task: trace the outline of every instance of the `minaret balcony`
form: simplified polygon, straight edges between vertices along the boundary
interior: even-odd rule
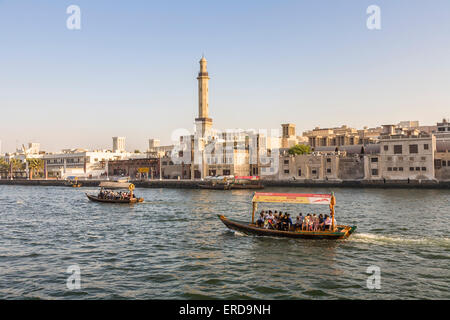
[[[209,77],[208,72],[199,72],[198,75],[198,77],[208,77],[208,75]]]

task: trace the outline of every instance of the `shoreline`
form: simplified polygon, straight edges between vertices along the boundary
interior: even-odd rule
[[[264,187],[296,187],[319,188],[329,187],[340,188],[383,188],[387,189],[394,188],[431,189],[450,189],[450,181],[416,180],[405,181],[405,180],[374,180],[346,180],[342,181],[304,180],[260,180]],[[129,181],[134,184],[138,188],[167,188],[190,189],[199,189],[198,184],[201,180],[156,180],[144,181],[140,180],[134,181]],[[62,180],[45,180],[41,179],[29,180],[22,179],[12,180],[1,179],[0,185],[44,186],[51,186],[68,187],[64,184],[68,181]],[[99,183],[106,180],[79,180],[83,187],[98,187]]]

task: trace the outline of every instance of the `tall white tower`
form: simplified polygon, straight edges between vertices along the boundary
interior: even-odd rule
[[[203,56],[200,61],[200,71],[197,78],[198,80],[198,87],[199,105],[198,118],[195,119],[197,132],[199,136],[204,137],[208,135],[212,126],[212,119],[208,116],[209,110],[209,92],[208,88],[209,76],[207,70],[207,61]]]

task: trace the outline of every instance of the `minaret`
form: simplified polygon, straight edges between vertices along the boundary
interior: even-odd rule
[[[212,119],[208,117],[209,107],[209,101],[208,97],[209,93],[208,90],[208,86],[209,78],[207,70],[207,61],[203,56],[200,61],[200,71],[197,78],[198,80],[199,109],[199,113],[198,118],[195,119],[198,134],[202,137],[204,137],[208,135],[212,126]]]

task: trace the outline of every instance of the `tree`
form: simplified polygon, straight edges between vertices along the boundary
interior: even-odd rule
[[[140,151],[136,149],[135,151],[134,149],[134,153],[140,153]]]
[[[297,144],[289,149],[288,153],[291,155],[296,155],[307,154],[311,153],[311,149],[309,145],[299,144]]]
[[[28,162],[29,172],[29,178],[31,181],[33,177],[33,173],[38,173],[42,170],[43,172],[44,164],[44,163],[42,159],[31,158],[26,160]]]

